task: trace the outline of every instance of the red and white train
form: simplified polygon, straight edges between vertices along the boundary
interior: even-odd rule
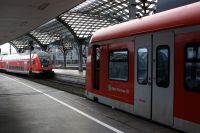
[[[200,133],[200,2],[188,5],[149,16],[108,27],[98,31],[91,37],[91,45],[88,52],[86,76],[86,96],[90,99],[97,100],[97,101],[114,107],[172,127],[187,132],[196,133]]]
[[[30,63],[30,55],[28,54],[20,54],[8,55],[0,56],[0,70],[7,72],[15,73],[26,74],[30,74],[30,73],[35,75],[39,75],[44,74],[49,76],[53,76],[54,72],[52,70],[52,63],[50,57],[50,56],[48,53],[41,51],[36,54],[32,54],[31,57],[31,66]]]

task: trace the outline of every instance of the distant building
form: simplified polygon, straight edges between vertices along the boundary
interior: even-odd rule
[[[49,50],[50,56],[51,54],[51,59],[53,63],[53,66],[56,67],[60,67],[64,66],[64,60],[63,53],[58,47],[54,46]],[[66,58],[66,62],[67,66],[78,66],[79,60],[78,55],[78,51],[77,53],[76,49],[71,49],[73,50],[69,50],[67,53]],[[83,65],[85,65],[85,61],[86,61],[85,57],[83,57]]]

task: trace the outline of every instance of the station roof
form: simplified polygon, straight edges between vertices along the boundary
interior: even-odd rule
[[[70,9],[80,3],[84,1],[85,0],[33,0],[0,0],[0,44],[2,44],[14,39],[25,33],[29,32],[35,28],[46,22],[47,22],[62,13]]]
[[[82,44],[82,40],[90,38],[95,31],[102,28],[130,20],[131,19],[129,10],[131,5],[130,0],[86,0],[80,4],[61,14],[60,15],[39,27],[33,30],[31,30],[24,35],[13,40],[11,42],[16,48],[21,49],[25,48],[28,44],[28,40],[33,40],[35,44],[39,45],[45,51],[49,44],[53,44],[57,45],[61,39],[65,41],[64,45],[69,46],[68,44],[74,42],[78,44]],[[157,0],[136,0],[136,5],[137,9],[135,13],[138,16],[144,16],[152,14],[155,11]]]

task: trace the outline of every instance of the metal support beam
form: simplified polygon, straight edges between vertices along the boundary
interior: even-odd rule
[[[11,47],[11,43],[10,45],[10,49],[9,47],[10,54],[10,56],[12,52]]]
[[[111,23],[116,22],[116,21],[119,22],[123,21],[123,19],[118,17],[115,17],[110,14],[104,15],[96,13],[91,13],[76,11],[78,12],[69,12],[72,14],[80,14],[91,17],[92,18],[100,20],[104,19],[105,20]]]
[[[80,47],[82,52],[82,46],[80,45],[82,45],[78,37],[72,28],[66,23],[64,23],[66,22],[59,17],[56,17],[56,20],[62,24],[70,31],[74,38],[76,43],[77,43],[79,49],[80,49]],[[80,50],[79,50],[79,72],[83,72],[83,66],[82,61],[83,63],[82,58],[83,56],[81,51],[80,53]]]
[[[20,51],[14,43],[10,41],[9,44],[11,45],[16,49],[17,53],[20,53]]]
[[[135,19],[136,17],[136,4],[137,6],[136,0],[129,0],[129,19]]]
[[[29,52],[30,56],[29,65],[30,65],[29,74],[33,73],[32,72],[32,63],[31,54],[33,43],[33,41],[29,41]]]
[[[76,34],[72,28],[66,23],[64,23],[66,22],[59,17],[56,17],[56,20],[62,24],[70,31],[78,45],[80,43],[79,40],[78,36]]]
[[[79,45],[78,49],[79,47],[79,72],[83,72],[83,58],[82,45]]]
[[[25,34],[30,37],[32,39],[40,46],[43,51],[46,51],[47,50],[47,46],[42,44],[36,37],[29,33]]]

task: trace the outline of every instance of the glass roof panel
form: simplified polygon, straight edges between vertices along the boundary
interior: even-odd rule
[[[30,39],[34,40],[38,40],[34,43],[39,43],[43,45],[47,45],[53,43],[61,38],[63,38],[67,40],[67,38],[71,38],[70,41],[75,39],[73,38],[84,39],[89,38],[96,30],[112,25],[126,21],[130,20],[129,13],[129,6],[130,8],[129,1],[131,0],[86,0],[86,1],[80,4],[68,11],[62,14],[56,18],[48,22],[37,28],[29,33],[33,38]],[[136,17],[140,17],[153,14],[156,9],[156,4],[158,0],[136,0]],[[31,38],[28,36],[24,35],[24,36],[12,41],[12,42],[16,43],[17,47],[26,46],[28,42],[25,42]]]

